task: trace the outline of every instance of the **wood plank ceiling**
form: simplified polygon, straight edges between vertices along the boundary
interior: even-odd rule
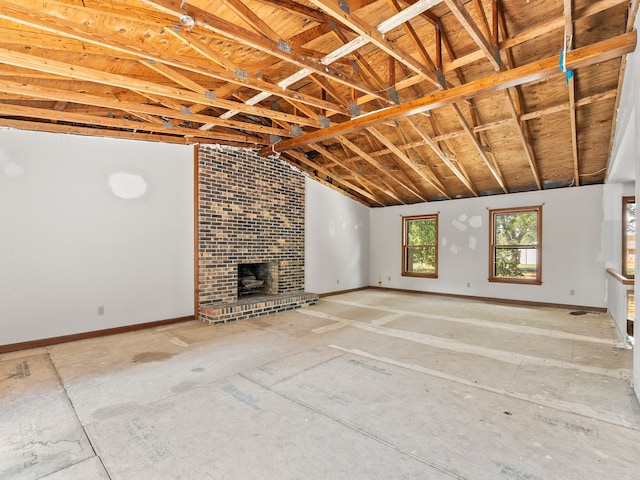
[[[603,183],[609,160],[626,54],[636,49],[636,34],[632,27],[639,0],[172,0],[0,0],[0,127],[180,143],[215,143],[254,148],[264,155],[280,156],[315,178],[365,204],[379,206]]]

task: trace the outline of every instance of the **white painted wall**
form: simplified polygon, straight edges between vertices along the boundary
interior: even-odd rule
[[[635,193],[625,193],[625,195],[636,195],[636,200],[640,199],[640,94],[638,88],[640,81],[640,54],[637,49],[634,53],[627,55],[627,64],[624,79],[611,158],[607,181],[624,183],[635,182]],[[633,382],[636,395],[640,401],[640,348],[637,340],[640,336],[640,312],[637,307],[640,296],[640,282],[636,280],[634,296],[636,303],[636,313],[634,330],[636,341],[634,350],[633,373]],[[634,27],[636,31],[640,28],[640,16],[636,16]],[[636,255],[636,272],[640,266],[640,256]]]
[[[607,235],[603,212],[603,185],[570,188],[427,203],[376,209],[371,209],[371,259],[370,284],[386,287],[421,291],[594,307],[606,307],[605,266],[610,260],[611,252],[602,248]],[[489,209],[539,205],[543,205],[542,285],[521,285],[488,282],[489,230]],[[436,280],[401,276],[402,216],[439,213],[439,276]]]
[[[0,345],[193,315],[193,147],[0,129]],[[141,197],[127,200],[116,196],[109,186],[109,176],[119,172],[127,173],[147,188]],[[128,191],[136,188],[135,182],[122,185]],[[97,306],[104,306],[104,316],[97,315]]]
[[[369,285],[369,208],[307,177],[305,192],[306,211],[305,222],[305,290],[314,293],[326,293],[364,287]]]

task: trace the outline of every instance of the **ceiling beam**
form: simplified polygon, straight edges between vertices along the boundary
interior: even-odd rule
[[[256,33],[269,39],[275,42],[282,38],[279,34],[275,31],[246,5],[240,0],[220,0],[237,15],[254,29]]]
[[[297,2],[293,0],[259,0],[263,3],[272,5],[292,12],[306,19],[320,23],[326,22],[331,19],[322,11]]]
[[[333,173],[319,164],[308,159],[305,154],[297,151],[290,151],[285,153],[292,156],[296,160],[321,173],[327,177],[331,178],[332,182],[335,186],[339,186],[343,189],[351,190],[368,199],[372,202],[378,205],[384,205],[378,199],[367,191],[362,189]]]
[[[571,72],[567,66],[566,80],[569,96],[569,110],[573,161],[574,177],[574,186],[580,186],[579,162],[577,120],[576,101],[575,72]],[[565,21],[564,44],[564,55],[566,56],[573,48],[573,33],[572,0],[564,0],[563,7]]]
[[[193,140],[184,137],[154,133],[153,134],[100,128],[82,127],[65,124],[49,123],[0,118],[0,126],[23,130],[47,132],[52,133],[83,135],[84,136],[117,138],[178,144],[192,144]],[[227,142],[225,140],[222,144],[239,146],[234,142]],[[200,139],[199,143],[215,143],[209,142],[204,139]]]
[[[189,9],[190,15],[196,20],[196,25],[222,36],[251,47],[302,68],[309,73],[313,72],[354,89],[376,96],[377,92],[368,89],[356,78],[344,71],[339,71],[332,68],[320,59],[310,57],[282,47],[279,43],[265,37],[246,30],[190,4]],[[178,18],[183,15],[179,0],[138,0],[167,14]]]
[[[384,109],[361,116],[344,123],[324,128],[297,138],[281,142],[276,145],[276,150],[280,151],[306,144],[320,141],[370,126],[383,121],[400,118],[440,108],[466,99],[499,91],[511,87],[545,79],[558,74],[559,56],[554,56],[541,60],[446,90],[437,92],[401,105]],[[571,51],[567,53],[567,67],[575,69],[619,57],[635,50],[637,39],[637,32],[633,31],[625,34]]]
[[[419,62],[409,54],[392,42],[388,41],[380,30],[381,28],[370,25],[354,13],[347,13],[333,0],[307,0],[324,11],[338,21],[350,28],[363,38],[366,42],[374,45],[407,67],[424,80],[431,82],[434,86],[440,86],[436,77],[435,72]],[[412,17],[408,14],[406,14],[406,22]],[[401,11],[398,15],[402,15]]]
[[[313,143],[308,146],[333,163],[337,166],[349,172],[353,176],[355,180],[361,184],[363,188],[376,198],[376,202],[380,205],[386,205],[381,202],[379,198],[374,195],[371,181],[365,177],[359,169],[352,165],[350,161],[346,159],[341,159],[332,153],[322,145]],[[347,148],[340,144],[343,149]]]
[[[416,16],[441,0],[418,0],[415,4],[390,18],[380,23],[376,28],[377,32],[383,34],[403,23],[413,16]],[[354,39],[326,55],[318,62],[323,65],[329,65],[351,53],[355,52],[359,48],[367,44],[367,40],[362,36],[359,36]],[[277,83],[285,88],[306,77],[315,72],[307,67],[302,69]],[[376,99],[383,99],[390,104],[394,103],[390,100],[388,93],[383,94],[379,91],[371,90],[371,88],[364,89],[361,87],[357,88],[353,85],[346,85],[351,87],[354,91],[358,90],[367,93],[367,102]],[[248,102],[252,104],[265,98],[265,94],[258,94],[250,99]],[[228,112],[224,118],[229,118],[235,114],[234,112]],[[165,3],[171,3],[172,0],[159,0]],[[140,0],[146,2],[150,2],[150,0]]]
[[[518,122],[523,122],[549,115],[555,114],[569,110],[568,102],[563,103],[538,110],[519,114]],[[615,99],[617,95],[617,89],[610,90],[579,99],[576,103],[577,108],[598,101]],[[513,118],[511,117],[471,127],[474,133],[499,128],[503,128],[513,124]],[[435,134],[429,137],[422,129],[421,131],[434,142],[435,148],[439,149],[436,142],[439,142],[467,135],[465,131],[461,129],[442,134]],[[402,145],[398,148],[405,149],[418,147],[426,145],[431,145],[424,138],[421,140]],[[388,149],[382,149],[371,156],[383,155],[388,153]],[[406,117],[406,120],[415,123],[414,117]],[[434,153],[439,153],[434,148]],[[444,153],[440,148],[440,152]]]
[[[419,192],[411,188],[394,176],[390,174],[387,167],[372,157],[366,152],[343,136],[340,136],[335,139],[360,156],[360,158],[371,165],[385,176],[397,183],[400,186],[408,191],[413,195],[423,201],[427,201],[427,199]],[[395,193],[392,197],[401,202],[406,203]],[[393,193],[388,191],[388,194]]]
[[[373,127],[369,127],[367,130],[377,139],[383,144],[398,158],[402,161],[402,163],[415,172],[421,178],[428,183],[442,195],[451,200],[450,194],[445,189],[438,179],[425,174],[415,163],[416,162],[411,159],[388,138],[381,133],[380,131]]]
[[[172,135],[176,135],[191,138],[191,142],[196,142],[198,138],[208,138],[212,140],[222,140],[231,141],[248,145],[266,144],[265,138],[261,142],[258,138],[245,135],[233,134],[221,132],[204,132],[197,129],[192,129],[173,126],[172,122],[152,123],[120,119],[75,113],[60,112],[52,109],[28,107],[4,103],[0,103],[0,116],[35,118],[49,121],[53,120],[84,124],[88,126],[94,126],[98,125],[111,128],[127,129],[133,131],[155,132]]]
[[[498,71],[501,69],[501,62],[499,56],[499,51],[496,46],[491,43],[481,31],[469,13],[464,7],[460,0],[443,0],[450,9],[453,14],[469,35],[478,46],[483,54],[489,61],[495,70]]]
[[[201,123],[215,122],[215,126],[219,126],[244,131],[251,131],[264,135],[275,135],[287,138],[290,134],[288,130],[233,120],[223,120],[212,116],[194,113],[188,108],[178,106],[174,109],[156,106],[143,103],[130,102],[116,99],[111,96],[107,97],[65,90],[49,88],[27,83],[6,81],[0,78],[0,91],[36,98],[96,106],[117,111],[132,112],[164,118],[170,118]]]
[[[533,148],[529,126],[526,122],[522,120],[521,113],[523,109],[524,101],[521,87],[517,86],[504,91],[508,109],[511,115],[513,121],[527,161],[529,165],[534,181],[538,189],[542,190],[542,183],[537,162]],[[499,40],[500,30],[503,36],[508,36],[507,24],[504,15],[503,11],[498,0],[493,0],[492,7],[492,22],[494,26],[494,38]],[[516,65],[512,50],[506,50],[505,56],[508,68],[512,68]]]
[[[20,53],[0,48],[0,63],[21,67],[62,76],[73,79],[105,84],[148,94],[168,97],[181,101],[213,106],[227,110],[238,110],[250,115],[260,116],[268,118],[275,118],[296,124],[319,127],[318,119],[313,120],[308,118],[276,111],[266,108],[247,105],[243,103],[216,98],[212,95],[205,95],[181,89],[158,84],[146,81],[142,81],[132,77],[104,72],[28,54]]]
[[[58,34],[132,56],[142,61],[165,64],[236,85],[243,86],[262,92],[267,92],[282,97],[288,97],[293,100],[346,115],[350,114],[346,108],[329,102],[320,101],[316,98],[249,76],[241,79],[235,73],[237,67],[215,53],[194,36],[187,38],[175,32],[170,28],[162,29],[165,33],[188,45],[208,60],[223,66],[225,70],[214,68],[209,64],[183,56],[177,56],[165,51],[160,53],[154,51],[147,46],[139,47],[133,42],[124,42],[121,37],[117,37],[109,32],[96,30],[90,31],[82,28],[72,21],[40,13],[36,14],[25,8],[0,0],[0,17],[40,30]]]
[[[414,129],[422,139],[454,174],[474,196],[479,196],[478,192],[464,171],[458,168],[446,154],[437,144],[416,122],[412,117],[407,117],[407,119]]]
[[[450,106],[453,108],[460,123],[477,152],[505,194],[509,192],[501,172],[496,162],[489,158],[485,149],[480,143],[457,105],[455,104]]]
[[[540,191],[542,189],[542,185],[538,168],[535,158],[532,151],[532,147],[527,140],[524,133],[524,126],[518,119],[520,118],[517,111],[514,101],[510,93],[509,89],[504,90],[507,105],[512,116],[512,119],[516,129],[518,139],[521,144],[531,171],[533,177],[537,187]]]
[[[499,42],[498,46],[501,52],[522,44],[528,41],[564,27],[564,16],[560,16],[549,21],[539,26],[534,27]],[[591,3],[587,6],[577,11],[574,16],[576,20],[588,17],[607,10],[621,4],[628,3],[628,0],[599,0]],[[452,62],[445,64],[443,68],[445,72],[467,65],[482,59],[485,55],[483,51],[478,50],[462,56]]]
[[[429,73],[431,77],[436,79],[438,88],[444,88],[446,85],[441,85],[438,76],[437,68],[424,46],[424,42],[419,37],[417,33],[409,21],[402,23],[402,27],[412,40],[415,47],[422,58],[425,65],[429,70]],[[398,1],[399,0],[387,0],[396,13],[399,13],[402,9]]]

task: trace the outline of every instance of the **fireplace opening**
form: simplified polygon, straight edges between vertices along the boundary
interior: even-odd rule
[[[238,264],[238,298],[257,295],[278,295],[278,271],[277,262],[264,262],[262,263]]]

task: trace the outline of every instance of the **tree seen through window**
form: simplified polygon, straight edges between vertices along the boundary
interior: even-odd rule
[[[416,276],[437,277],[437,214],[417,217],[404,217],[404,224],[403,247],[403,275]]]
[[[524,209],[504,209],[491,211],[492,233],[492,255],[490,280],[499,281],[507,281],[511,280],[523,283],[540,283],[541,278],[540,271],[540,227],[541,207],[531,207]]]

